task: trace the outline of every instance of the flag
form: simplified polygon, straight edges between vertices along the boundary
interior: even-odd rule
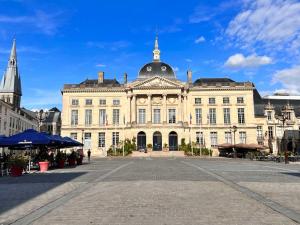
[[[190,124],[192,124],[192,116],[190,112]]]
[[[105,115],[106,119],[106,127],[108,124],[108,120],[107,115]]]

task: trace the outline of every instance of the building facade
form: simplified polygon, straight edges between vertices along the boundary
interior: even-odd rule
[[[177,150],[181,142],[192,143],[212,149],[215,156],[219,154],[218,147],[223,144],[265,144],[265,137],[259,142],[258,126],[262,126],[264,131],[266,127],[266,115],[260,115],[261,111],[258,106],[263,101],[252,82],[236,82],[227,78],[200,78],[192,81],[192,71],[187,71],[187,81],[182,81],[177,79],[172,67],[160,60],[160,51],[158,47],[158,42],[156,38],[153,53],[153,61],[144,65],[140,70],[136,79],[131,82],[127,82],[127,76],[125,72],[123,84],[114,79],[106,79],[103,72],[98,72],[98,79],[92,80],[88,79],[78,84],[65,84],[62,93],[62,135],[71,137],[83,142],[86,149],[91,149],[94,155],[105,156],[108,149],[126,139],[136,138],[138,149],[145,149],[148,144],[152,145],[154,151],[160,151],[166,146],[170,152]]]
[[[61,112],[58,108],[54,107],[48,110],[42,110],[42,109],[35,112],[39,122],[39,131],[46,132],[53,135],[60,135],[61,133]]]
[[[9,136],[18,133],[27,129],[37,129],[37,119],[34,113],[29,110],[20,107],[22,94],[21,83],[17,60],[16,42],[14,39],[7,67],[3,75],[0,85],[0,134],[2,135]]]

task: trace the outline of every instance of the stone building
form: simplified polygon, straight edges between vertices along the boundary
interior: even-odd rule
[[[62,136],[70,136],[85,143],[85,148],[90,148],[94,155],[100,155],[105,156],[108,148],[127,138],[137,138],[137,149],[144,149],[150,143],[153,147],[153,151],[161,151],[165,145],[170,151],[177,150],[183,138],[186,143],[195,142],[204,147],[212,148],[214,156],[219,154],[218,145],[224,143],[257,143],[257,124],[259,120],[255,117],[254,94],[256,90],[254,84],[250,82],[237,82],[227,78],[206,78],[192,79],[192,71],[187,71],[187,81],[178,80],[171,66],[160,60],[160,51],[158,47],[158,42],[156,38],[153,53],[153,61],[142,66],[136,79],[132,82],[127,82],[127,76],[125,72],[123,84],[114,79],[107,79],[102,71],[98,73],[98,79],[92,80],[88,79],[78,84],[65,84],[62,93],[63,100],[62,117]]]
[[[60,135],[61,131],[61,112],[58,108],[54,107],[48,110],[40,110],[35,112],[37,117],[39,121],[39,130],[43,132],[46,132],[53,135]]]
[[[20,107],[22,93],[20,76],[18,68],[16,46],[16,42],[14,39],[7,67],[2,78],[0,85],[0,134],[3,135],[9,136],[30,128],[31,129],[37,129],[37,119],[34,113],[29,110]]]

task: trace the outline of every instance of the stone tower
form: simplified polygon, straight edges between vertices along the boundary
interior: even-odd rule
[[[0,85],[0,99],[12,105],[17,108],[20,108],[21,96],[22,96],[21,85],[20,75],[19,74],[17,62],[16,45],[16,40],[14,39],[7,67],[3,75]]]

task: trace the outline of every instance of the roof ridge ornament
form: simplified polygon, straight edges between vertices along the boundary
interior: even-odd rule
[[[156,35],[155,43],[153,53],[153,61],[156,62],[160,62],[160,52],[158,44],[158,36]]]

